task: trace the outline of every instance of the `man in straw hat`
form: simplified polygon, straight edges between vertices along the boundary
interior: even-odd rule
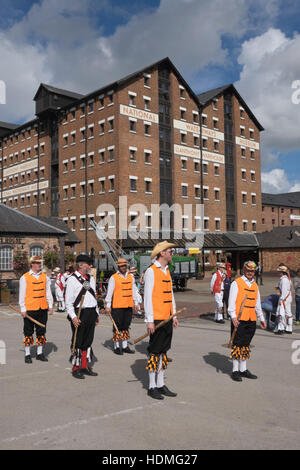
[[[53,314],[53,299],[51,291],[51,283],[46,274],[41,271],[42,261],[38,256],[30,257],[30,270],[21,277],[19,283],[19,302],[21,313],[24,319],[24,329],[25,363],[32,363],[30,351],[30,346],[34,344],[33,335],[35,327],[36,331],[36,336],[37,352],[36,359],[45,362],[49,361],[43,353],[43,345],[46,344],[46,328],[34,323],[25,316],[27,314],[40,323],[46,326],[48,314]]]
[[[76,270],[68,279],[66,285],[66,306],[68,318],[71,322],[72,333],[71,348],[74,353],[71,359],[73,364],[72,373],[73,377],[77,379],[84,379],[85,375],[90,376],[97,376],[98,374],[92,370],[89,364],[92,359],[92,345],[94,337],[95,326],[99,321],[99,312],[97,303],[95,282],[94,277],[89,274],[91,262],[89,255],[82,254],[77,256],[76,261]]]
[[[177,394],[169,390],[164,383],[164,372],[168,365],[167,352],[171,346],[173,327],[177,328],[178,322],[176,317],[155,331],[155,326],[163,320],[167,319],[176,313],[176,307],[173,293],[171,276],[167,265],[172,262],[172,249],[175,245],[166,241],[157,244],[152,251],[151,258],[155,262],[145,271],[144,282],[144,300],[145,320],[150,337],[148,349],[149,357],[146,368],[149,375],[149,383],[148,394],[151,398],[161,400],[166,396],[173,397]]]
[[[221,324],[225,323],[223,317],[223,303],[224,287],[224,283],[226,276],[226,263],[219,263],[217,266],[217,270],[212,277],[210,286],[211,292],[214,296],[216,304],[215,319],[216,323],[221,323]]]
[[[55,286],[55,296],[58,303],[58,306],[57,311],[62,312],[66,311],[65,310],[65,301],[64,297],[65,283],[65,279],[63,275],[60,271],[60,267],[56,267],[54,270],[55,275],[56,273]]]
[[[233,360],[233,370],[231,378],[235,381],[242,381],[242,378],[256,379],[258,377],[251,373],[247,368],[247,361],[250,357],[250,344],[256,329],[256,322],[257,318],[260,320],[262,329],[266,329],[266,324],[262,310],[259,289],[254,279],[256,270],[256,264],[252,261],[246,261],[243,267],[243,275],[235,280],[231,285],[229,296],[228,312],[232,320],[232,329],[237,328],[236,334],[233,341],[230,358]],[[237,318],[241,312],[240,319]],[[244,301],[246,294],[247,296],[246,301]]]
[[[119,258],[117,264],[118,269],[116,273],[111,276],[109,280],[106,298],[106,312],[111,315],[116,325],[118,330],[113,325],[113,333],[114,353],[118,355],[123,355],[123,353],[134,354],[133,350],[129,348],[127,340],[130,338],[129,330],[132,319],[133,308],[138,309],[140,301],[140,297],[136,285],[134,277],[129,273],[127,261],[123,258]]]
[[[278,318],[278,327],[274,334],[278,335],[282,335],[285,331],[285,333],[292,334],[292,322],[293,322],[291,306],[292,304],[292,295],[291,282],[289,270],[286,265],[280,264],[277,270],[280,275],[280,280],[277,288],[279,291],[279,296],[280,294],[276,315]]]

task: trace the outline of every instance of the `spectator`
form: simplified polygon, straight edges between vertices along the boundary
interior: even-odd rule
[[[299,270],[298,268],[296,277],[293,280],[293,285],[295,292],[296,311],[296,325],[299,325],[300,323],[300,268]]]

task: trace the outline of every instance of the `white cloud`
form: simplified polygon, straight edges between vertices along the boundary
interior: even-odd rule
[[[277,168],[270,171],[261,173],[262,189],[263,192],[276,194],[289,192],[300,191],[300,182],[291,182],[288,178],[285,171],[282,169]]]
[[[6,82],[11,106],[0,107],[0,119],[13,121],[25,118],[26,109],[28,118],[33,116],[34,110],[32,99],[39,83],[45,81],[59,87],[83,93],[91,91],[107,84],[166,56],[170,57],[188,81],[203,67],[211,65],[224,65],[231,60],[228,51],[222,44],[222,37],[229,36],[239,38],[252,26],[249,14],[249,2],[245,0],[227,0],[225,9],[223,0],[162,0],[156,9],[144,10],[130,18],[127,23],[117,27],[110,35],[104,35],[103,28],[95,25],[101,23],[101,12],[110,9],[113,16],[113,4],[107,0],[73,0],[44,0],[35,3],[23,18],[5,30],[0,31],[1,39],[5,39],[8,49],[1,40],[0,48],[1,64],[1,79]],[[270,11],[261,5],[261,18]],[[20,92],[23,98],[20,104]],[[255,1],[262,5],[261,0]]]
[[[275,155],[279,152],[286,152],[298,149],[300,145],[299,132],[300,105],[292,103],[292,94],[296,92],[292,88],[293,81],[300,79],[300,63],[298,59],[300,47],[300,34],[295,33],[293,37],[289,38],[279,29],[270,28],[266,33],[244,42],[238,60],[242,67],[240,79],[236,84],[237,88],[262,125],[266,129],[261,135],[263,165],[268,164],[271,154]],[[275,162],[271,158],[270,162]]]

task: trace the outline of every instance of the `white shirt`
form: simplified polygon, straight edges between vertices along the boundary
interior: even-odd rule
[[[120,271],[117,271],[117,274],[121,276],[122,278],[126,280],[128,275],[132,276],[133,286],[133,292],[132,292],[134,303],[135,305],[139,305],[141,301],[141,297],[138,291],[135,281],[134,277],[133,275],[127,271],[124,276]],[[106,302],[106,307],[111,309],[112,299],[115,287],[115,281],[113,276],[111,276],[109,280],[107,292],[105,300]]]
[[[230,288],[228,304],[228,312],[231,318],[236,318],[236,301],[238,293],[238,286],[236,282],[237,281],[233,281]],[[258,289],[257,302],[256,300],[255,310],[257,317],[260,321],[264,321],[264,317],[263,312],[261,306],[261,302],[260,293]],[[242,278],[250,289],[252,285],[255,281],[254,280],[250,281],[244,276],[242,276]]]
[[[280,297],[279,301],[280,301],[284,300],[289,302],[292,301],[291,288],[291,283],[290,281],[286,275],[282,275],[278,284],[278,288],[280,289]]]
[[[71,275],[68,279],[66,283],[66,290],[65,297],[66,309],[68,314],[71,319],[75,318],[76,315],[75,310],[74,303],[76,299],[83,287],[81,283],[77,280],[75,276]],[[97,306],[97,301],[93,295],[87,290],[85,296],[82,306],[82,308],[92,308],[96,307],[97,314],[99,315],[98,304]],[[93,276],[90,276],[90,285],[92,289],[96,292],[95,280]],[[76,276],[84,280],[87,280],[77,271],[75,271]]]
[[[55,288],[63,292],[63,291],[65,287],[66,281],[63,274],[59,273],[56,278],[55,283]],[[61,290],[61,286],[62,284],[62,288]]]
[[[218,271],[221,276],[221,279],[225,279],[223,278],[225,277],[222,271],[219,270],[213,274],[211,281],[210,288],[212,294],[213,292],[213,288],[217,277],[217,273]],[[221,291],[225,290],[224,289],[224,280],[222,280],[221,284],[220,288],[221,286]]]
[[[154,271],[150,266],[146,271],[144,277],[144,301],[145,323],[153,323],[153,311],[152,296],[154,285]],[[152,264],[154,264],[162,270],[166,275],[168,271],[168,265],[164,269],[158,261],[156,261]],[[175,316],[176,310],[176,306],[173,292],[172,290],[172,295],[173,313]]]
[[[25,276],[24,275],[20,278],[19,285],[19,303],[21,312],[26,312],[25,299],[26,295],[26,291],[27,285]],[[47,275],[46,288],[46,299],[48,304],[48,308],[51,309],[53,308],[53,297],[51,291],[51,281],[50,279]],[[42,272],[40,271],[36,274],[30,268],[29,274],[32,275],[38,280]]]

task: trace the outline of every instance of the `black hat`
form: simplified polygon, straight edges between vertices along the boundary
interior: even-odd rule
[[[78,255],[76,259],[76,263],[84,262],[90,264],[92,264],[92,260],[91,259],[88,255],[84,254],[79,254],[81,255]]]

